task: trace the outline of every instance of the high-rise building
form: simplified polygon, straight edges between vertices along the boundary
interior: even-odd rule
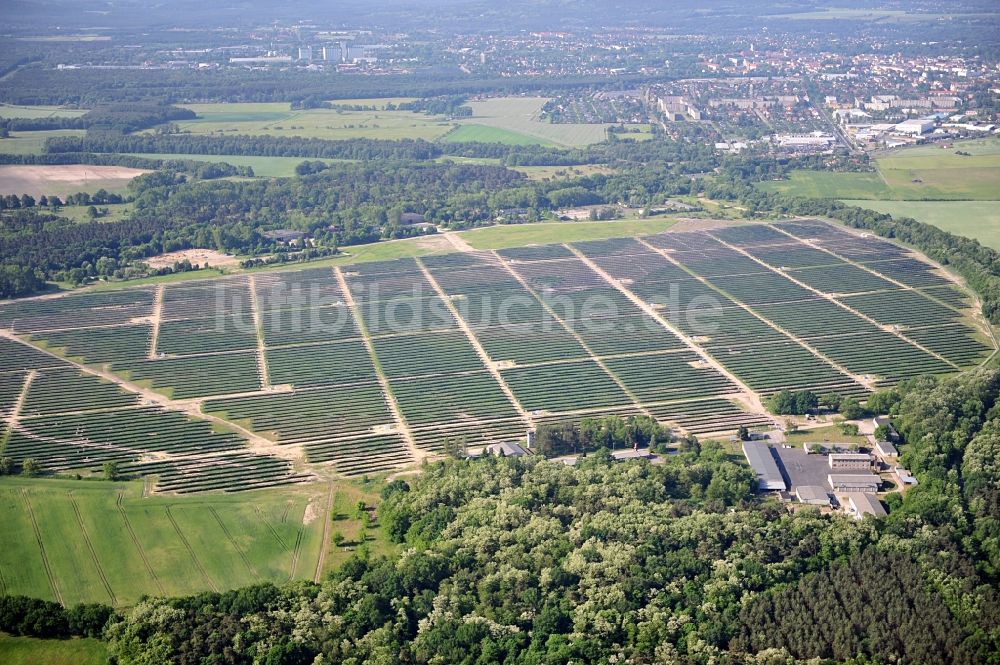
[[[313,58],[312,47],[308,46],[300,46],[298,49],[298,60],[303,61],[312,61]]]

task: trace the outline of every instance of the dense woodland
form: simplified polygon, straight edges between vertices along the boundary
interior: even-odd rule
[[[116,663],[565,663],[569,662],[786,663],[812,658],[861,663],[919,662],[930,664],[997,663],[1000,652],[1000,464],[1000,371],[981,370],[949,379],[917,378],[876,396],[875,403],[889,410],[902,437],[902,460],[921,481],[904,495],[889,494],[889,517],[857,522],[842,514],[822,515],[811,507],[791,513],[782,505],[754,496],[755,476],[717,443],[690,441],[661,465],[611,462],[606,448],[593,451],[576,468],[545,460],[494,457],[428,464],[419,476],[391,482],[383,489],[377,526],[403,548],[393,558],[374,557],[364,548],[323,582],[257,587],[174,599],[149,599],[112,616],[102,631]],[[25,635],[93,630],[80,616],[100,616],[96,608],[68,611],[51,604],[10,599],[0,606],[0,628]]]

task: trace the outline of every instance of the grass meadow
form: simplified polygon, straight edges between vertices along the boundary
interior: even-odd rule
[[[289,136],[335,140],[362,138],[395,140],[400,139],[423,139],[432,141],[446,134],[454,125],[445,118],[406,111],[346,111],[327,109],[291,110],[288,103],[216,103],[184,105],[199,114],[197,119],[177,122],[182,131],[197,134],[223,133],[271,136]],[[391,100],[348,100],[341,102],[383,106]]]
[[[469,102],[473,110],[473,117],[459,121],[465,126],[486,126],[519,135],[531,137],[536,140],[567,147],[580,147],[604,141],[607,137],[608,124],[556,124],[540,120],[541,109],[548,99],[543,97],[501,97]]]
[[[845,173],[810,171],[794,171],[788,180],[761,183],[759,187],[767,191],[807,197],[840,199],[846,203],[899,217],[910,217],[959,235],[976,239],[989,247],[1000,248],[1000,139],[988,138],[953,143],[943,147],[939,144],[919,146],[881,154],[875,157],[878,173]],[[957,150],[969,154],[958,155]]]
[[[1000,250],[1000,205],[995,201],[881,201],[845,199],[844,203],[870,209],[897,217],[910,217],[922,222],[933,225],[955,234],[979,240],[984,245]]]
[[[17,637],[0,634],[0,663],[8,665],[104,665],[107,661],[107,650],[103,643],[95,639],[46,640],[27,637]]]
[[[316,484],[233,495],[205,494],[194,497],[162,496],[142,497],[142,483],[6,478],[0,484],[0,528],[7,536],[0,552],[1,593],[27,595],[65,603],[98,602],[129,606],[143,595],[183,595],[208,590],[224,590],[265,581],[282,582],[292,579],[313,579],[320,552],[326,509],[326,486]]]

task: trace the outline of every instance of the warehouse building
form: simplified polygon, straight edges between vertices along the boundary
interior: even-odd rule
[[[857,519],[862,519],[867,515],[872,515],[876,517],[883,517],[887,514],[876,495],[869,493],[851,493],[846,496],[846,506],[849,513]]]
[[[833,491],[842,493],[855,492],[873,493],[877,492],[881,484],[881,480],[879,476],[869,473],[864,474],[830,474],[828,477],[828,482]]]
[[[875,447],[878,454],[884,458],[891,458],[893,459],[898,457],[898,451],[892,443],[888,441],[877,441]]]
[[[863,453],[835,453],[828,456],[829,468],[833,470],[858,470],[865,471],[870,470],[872,462],[870,455]]]
[[[821,486],[809,485],[800,486],[795,489],[795,495],[799,502],[807,505],[828,506],[832,504],[827,490]]]
[[[787,489],[785,481],[769,446],[764,443],[746,440],[743,444],[743,451],[747,461],[757,476],[759,490],[774,490],[783,491]]]

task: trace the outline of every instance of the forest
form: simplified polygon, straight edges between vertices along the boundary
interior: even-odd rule
[[[887,519],[856,521],[843,514],[822,515],[815,507],[791,512],[775,501],[754,496],[755,476],[717,443],[688,440],[662,464],[612,462],[606,448],[591,450],[575,468],[540,459],[491,457],[426,463],[421,474],[385,484],[374,525],[404,547],[393,559],[373,555],[365,546],[320,584],[266,585],[183,598],[150,599],[111,615],[102,632],[116,663],[543,663],[591,662],[784,663],[813,658],[856,663],[920,662],[930,664],[996,663],[1000,648],[1000,464],[1000,371],[985,369],[951,378],[916,378],[876,395],[902,436],[901,458],[921,482],[904,494],[889,494]],[[18,634],[91,630],[99,608],[71,609],[10,599],[0,606],[0,627]]]

